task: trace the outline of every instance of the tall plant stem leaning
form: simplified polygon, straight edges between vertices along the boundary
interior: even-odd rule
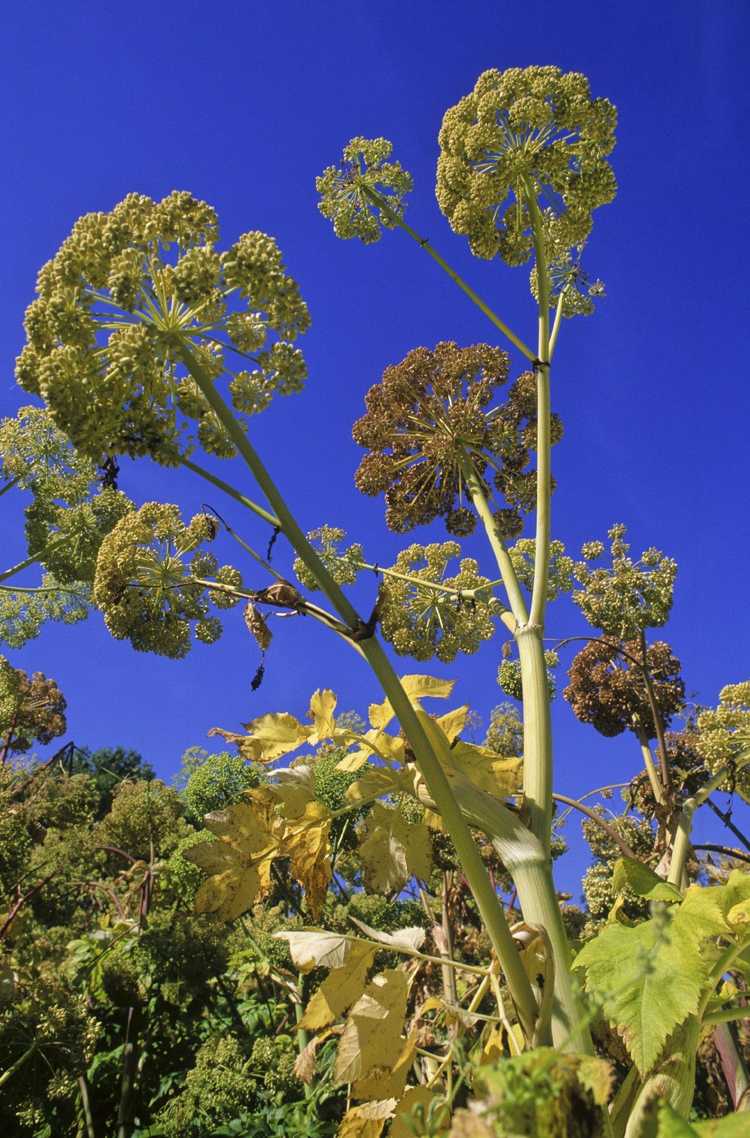
[[[385,692],[412,748],[419,769],[453,840],[486,929],[502,967],[524,1031],[531,1039],[538,1010],[533,992],[497,896],[479,852],[442,768],[407,696],[381,645],[374,635],[367,635],[358,643]],[[180,342],[179,350],[182,360],[235,445],[277,517],[282,530],[337,612],[350,628],[354,636],[363,629],[363,621],[309,543],[263,463],[233,414],[189,347]]]

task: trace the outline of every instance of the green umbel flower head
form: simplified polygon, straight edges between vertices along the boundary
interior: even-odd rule
[[[728,767],[730,771],[726,785],[731,788],[735,786],[745,800],[750,802],[750,767],[741,767],[735,774],[733,767],[750,754],[750,680],[728,685],[719,692],[719,705],[714,709],[706,710],[699,715],[697,723],[698,729],[697,750],[710,769],[716,773],[724,767]]]
[[[530,197],[544,210],[547,242],[555,251],[571,250],[584,244],[592,225],[592,210],[614,199],[617,184],[607,158],[614,145],[616,110],[606,99],[592,99],[586,77],[550,66],[485,71],[478,79],[473,90],[445,113],[439,137],[440,149],[437,172],[437,198],[454,231],[467,237],[474,255],[488,259],[499,256],[512,266],[526,262],[532,251]]]
[[[188,193],[176,191],[159,201],[131,193],[109,213],[91,213],[80,218],[54,258],[39,271],[36,298],[27,310],[25,322],[27,341],[17,361],[16,377],[23,388],[43,398],[58,425],[83,452],[98,461],[102,454],[149,455],[163,464],[175,464],[186,447],[196,442],[220,457],[232,456],[233,447],[182,361],[188,348],[214,382],[225,370],[225,352],[249,357],[253,365],[236,376],[230,390],[236,409],[249,414],[266,406],[274,394],[299,390],[306,376],[304,359],[292,341],[309,327],[309,312],[273,238],[258,231],[245,233],[226,252],[217,252],[218,226],[215,210]]]
[[[393,228],[403,213],[403,197],[413,189],[412,176],[397,162],[389,161],[393,148],[391,142],[384,138],[371,139],[356,137],[350,141],[344,149],[341,165],[327,167],[316,180],[316,187],[320,195],[319,210],[324,216],[332,221],[335,235],[343,239],[358,238],[367,245],[379,240],[383,226]]]
[[[325,524],[307,533],[308,539],[322,561],[327,571],[339,585],[353,584],[362,567],[358,564],[364,557],[363,546],[357,542],[342,549],[342,544],[346,538],[346,531],[338,527]],[[306,588],[312,591],[319,589],[320,585],[307,568],[301,558],[297,557],[294,562],[294,572],[301,584]]]
[[[436,657],[445,662],[452,661],[459,652],[475,653],[482,642],[491,638],[495,630],[491,604],[492,594],[488,579],[479,574],[477,562],[471,558],[460,559],[456,574],[446,576],[449,562],[460,557],[461,550],[459,544],[451,541],[439,544],[412,545],[400,552],[392,568],[394,572],[423,581],[425,586],[385,573],[380,591],[379,610],[382,633],[398,653],[423,661]],[[487,588],[478,596],[466,597],[431,588],[429,584],[439,584],[461,593]]]
[[[672,606],[674,585],[677,569],[676,562],[652,547],[644,551],[637,562],[629,557],[630,545],[625,541],[626,527],[618,523],[609,529],[611,566],[607,567],[592,567],[591,563],[604,555],[604,544],[598,541],[586,542],[582,548],[583,561],[575,565],[575,575],[581,587],[573,593],[573,599],[591,625],[618,640],[636,639],[646,628],[663,626],[667,620]]]
[[[366,393],[366,413],[353,427],[353,439],[367,450],[354,477],[357,487],[365,494],[385,493],[387,525],[396,532],[404,532],[442,516],[450,533],[461,536],[473,531],[475,514],[467,507],[464,480],[468,462],[481,477],[490,468],[495,487],[502,493],[508,508],[497,518],[506,535],[519,532],[521,512],[532,508],[535,496],[535,474],[529,467],[531,449],[536,445],[536,398],[534,376],[527,372],[511,385],[505,403],[491,406],[494,394],[508,379],[508,356],[501,350],[482,343],[463,348],[452,342],[441,342],[432,350],[415,348],[398,364],[386,368],[382,380]],[[553,415],[553,442],[562,435],[559,419]]]
[[[176,658],[185,657],[191,646],[191,628],[198,640],[211,644],[218,639],[222,630],[220,621],[209,613],[209,602],[222,609],[237,603],[239,598],[203,583],[207,575],[220,584],[239,588],[242,584],[239,572],[231,566],[218,567],[215,557],[198,547],[215,539],[217,529],[215,520],[205,513],[194,516],[188,524],[182,523],[178,506],[151,502],[124,517],[101,544],[94,584],[94,600],[103,612],[106,625],[114,638],[130,640],[134,648]]]

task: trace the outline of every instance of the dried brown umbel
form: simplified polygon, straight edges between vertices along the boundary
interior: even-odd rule
[[[570,681],[563,694],[579,720],[590,723],[604,736],[616,736],[628,728],[644,739],[653,739],[657,734],[648,693],[644,667],[635,662],[643,659],[640,641],[627,641],[623,643],[593,641],[575,656],[568,673]],[[665,727],[684,702],[684,683],[680,676],[681,664],[666,642],[658,641],[646,648],[645,667],[649,674],[657,710]]]
[[[491,406],[496,390],[508,380],[508,358],[506,352],[482,343],[463,348],[452,342],[441,342],[433,350],[415,348],[398,364],[386,368],[382,380],[369,390],[366,397],[367,412],[354,424],[353,439],[367,449],[354,478],[361,492],[372,495],[386,493],[386,523],[394,532],[404,532],[442,516],[449,532],[462,536],[473,531],[476,518],[465,502],[464,481],[468,463],[483,479],[491,471],[495,486],[505,498],[504,527],[511,533],[519,532],[521,512],[533,507],[536,475],[529,468],[531,451],[536,443],[536,399],[534,375],[525,373],[511,385],[505,403]],[[562,435],[558,418],[553,419],[553,441]]]

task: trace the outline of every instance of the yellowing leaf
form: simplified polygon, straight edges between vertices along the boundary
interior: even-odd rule
[[[727,914],[727,922],[734,929],[741,929],[750,923],[750,900],[744,900],[733,906]]]
[[[355,1083],[352,1089],[352,1097],[359,1100],[381,1098],[385,1097],[398,1099],[402,1096],[408,1075],[413,1063],[417,1044],[417,1034],[414,1030],[408,1038],[402,1041],[403,1046],[400,1055],[392,1066],[380,1068],[376,1067],[364,1078]]]
[[[429,697],[434,698],[449,698],[455,682],[434,677],[419,675],[408,675],[401,678],[401,685],[413,706],[419,707],[421,699]],[[391,721],[395,714],[389,701],[385,700],[382,704],[371,704],[368,710],[370,722],[373,728],[380,729],[385,728]]]
[[[269,713],[249,722],[247,726],[249,734],[246,746],[251,750],[256,761],[264,763],[272,761],[295,750],[313,734],[313,728],[300,723],[293,715],[283,712],[281,713]]]
[[[380,1138],[386,1121],[392,1117],[396,1102],[395,1098],[383,1101],[367,1103],[352,1108],[344,1115],[337,1133],[337,1138]]]
[[[366,888],[372,892],[384,893],[399,892],[412,875],[427,880],[431,871],[431,843],[427,826],[421,822],[408,822],[398,809],[387,807],[376,801],[363,829],[364,838],[358,849],[363,863]]]
[[[349,942],[349,950],[342,966],[333,969],[312,996],[298,1027],[303,1030],[316,1030],[332,1023],[358,999],[363,993],[366,975],[374,959],[375,949],[371,946],[359,941]]]
[[[329,689],[315,691],[311,698],[309,708],[309,717],[313,722],[314,732],[316,736],[315,742],[320,742],[325,739],[329,739],[333,737],[335,730],[334,712],[337,702],[334,692]]]
[[[307,764],[301,764],[273,772],[273,790],[283,805],[284,819],[294,819],[303,815],[308,804],[314,800],[315,794],[313,767]]]
[[[296,822],[285,829],[281,838],[279,852],[291,859],[292,873],[305,889],[306,900],[313,916],[317,917],[324,900],[331,877],[330,842],[331,815],[327,808],[318,802],[309,802],[306,807],[304,815]]]
[[[475,786],[497,798],[504,798],[514,793],[521,786],[522,770],[522,758],[503,758],[490,750],[479,746],[459,741],[449,751],[447,760],[443,763],[447,773],[453,767],[464,774]]]
[[[407,985],[406,973],[398,970],[388,970],[374,977],[350,1012],[339,1045],[334,1072],[335,1081],[339,1083],[353,1083],[370,1073],[374,1067],[393,1067],[401,1051],[401,1035],[406,1011]]]
[[[621,893],[626,887],[639,896],[656,901],[674,902],[679,903],[682,899],[682,894],[677,888],[666,882],[647,866],[636,860],[626,857],[621,857],[615,863],[612,880],[612,886],[615,893]]]
[[[469,707],[465,705],[435,719],[436,724],[441,730],[449,743],[452,743],[460,734],[465,727],[469,711]]]
[[[505,1056],[505,1049],[504,1045],[505,1031],[500,1025],[493,1025],[490,1030],[484,1042],[483,1048],[480,1060],[482,1064],[498,1064]]]
[[[308,1086],[312,1082],[315,1074],[316,1053],[319,1046],[333,1033],[329,1030],[312,1037],[298,1055],[293,1068],[295,1076]]]
[[[209,877],[199,888],[196,894],[195,909],[197,913],[213,913],[221,919],[229,921],[235,919],[252,906],[261,894],[261,882],[259,873],[256,867],[252,865],[244,869],[232,869],[220,874]]]
[[[362,778],[351,784],[347,789],[345,797],[348,802],[354,803],[371,800],[374,796],[397,793],[413,793],[413,776],[408,770],[400,771],[370,765]]]
[[[394,1120],[389,1133],[389,1138],[414,1138],[415,1128],[409,1124],[409,1119],[415,1120],[419,1117],[425,1121],[432,1104],[438,1096],[435,1092],[424,1086],[409,1087],[396,1107]],[[450,1117],[448,1106],[444,1105],[438,1111],[435,1120],[438,1129],[433,1129],[432,1133],[438,1133],[449,1125]]]

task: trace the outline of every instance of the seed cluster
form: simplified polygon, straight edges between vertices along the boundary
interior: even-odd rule
[[[589,563],[604,555],[604,544],[598,541],[586,542],[582,549],[583,561],[576,564],[576,577],[581,588],[573,593],[573,598],[590,624],[614,639],[631,640],[647,628],[663,626],[668,619],[672,604],[677,564],[653,546],[643,552],[639,561],[633,561],[629,556],[630,545],[625,541],[626,527],[620,523],[609,529],[611,565],[607,567],[592,567]]]
[[[398,364],[386,368],[381,381],[370,388],[366,396],[367,413],[354,424],[353,439],[367,450],[355,474],[355,484],[367,495],[385,494],[387,524],[394,532],[404,532],[442,516],[449,532],[462,536],[474,530],[476,518],[466,504],[465,478],[468,463],[482,478],[491,468],[494,484],[508,505],[496,518],[505,536],[519,533],[521,512],[531,509],[535,496],[535,474],[529,467],[531,450],[536,444],[536,393],[533,373],[525,373],[510,386],[505,403],[489,408],[495,391],[507,381],[508,354],[484,343],[462,348],[452,342],[439,342],[435,349],[415,348]],[[553,440],[562,436],[560,421],[553,416]]]
[[[602,734],[609,737],[617,735],[628,729],[648,739],[656,737],[656,728],[648,696],[643,669],[619,652],[619,645],[593,641],[575,656],[568,673],[570,681],[563,694],[579,720],[591,724]],[[683,706],[685,690],[681,675],[681,664],[666,642],[659,641],[647,646],[645,664],[650,674],[656,705],[665,726]],[[626,641],[622,646],[631,658],[641,659],[641,645],[639,641]]]
[[[384,138],[369,139],[356,136],[344,147],[341,165],[327,167],[316,180],[316,187],[320,195],[318,210],[332,222],[336,236],[343,239],[359,238],[365,245],[379,240],[383,226],[392,228],[403,211],[403,197],[414,188],[411,176],[398,162],[389,161],[393,148],[391,142]],[[383,210],[366,195],[366,189],[373,191],[387,202],[387,209]]]
[[[214,555],[198,547],[216,538],[216,523],[210,515],[198,514],[184,525],[177,506],[151,502],[124,517],[104,540],[100,550],[94,583],[94,601],[102,610],[108,630],[116,639],[129,639],[134,648],[176,658],[184,657],[191,647],[191,625],[197,639],[209,644],[220,638],[222,627],[218,618],[209,615],[209,602],[218,608],[227,608],[239,602],[236,596],[200,583],[194,579],[209,576],[217,583],[240,589],[242,583],[239,571],[230,566],[219,567]],[[190,554],[194,554],[188,564],[185,559]]]
[[[511,266],[527,262],[532,250],[530,195],[539,200],[543,209],[546,243],[554,250],[568,250],[583,245],[591,230],[593,210],[615,198],[616,182],[607,158],[614,145],[616,110],[607,99],[592,99],[585,75],[548,66],[486,71],[480,75],[473,90],[445,113],[439,136],[440,152],[437,170],[437,199],[453,230],[467,237],[474,255],[488,259],[499,256]]]
[[[188,347],[214,382],[224,370],[224,351],[252,353],[253,370],[239,373],[230,392],[238,410],[251,413],[264,408],[274,394],[299,390],[307,374],[303,357],[291,342],[309,326],[309,314],[295,281],[287,272],[274,238],[257,231],[244,234],[226,252],[217,253],[218,225],[215,210],[188,193],[175,191],[158,202],[140,194],[130,194],[109,213],[90,213],[80,218],[54,258],[41,268],[37,281],[37,297],[25,312],[26,343],[17,361],[16,376],[22,388],[43,398],[58,425],[82,452],[98,461],[102,454],[149,455],[165,465],[178,462],[189,420],[193,420],[194,434],[206,449],[225,458],[234,450],[205,398],[182,364],[182,352]]]
[[[396,652],[423,661],[436,657],[445,662],[452,661],[460,651],[469,654],[477,651],[481,642],[490,639],[495,631],[490,602],[490,590],[476,598],[466,599],[385,574],[380,592],[378,608],[383,637],[392,644]],[[461,549],[456,541],[425,545],[413,544],[400,552],[392,568],[396,572],[458,590],[473,590],[489,584],[488,579],[479,574],[477,562],[471,558],[460,558],[457,572],[451,576],[446,575],[449,562],[460,557]]]
[[[29,675],[21,669],[15,668],[5,657],[0,655],[0,750],[7,750],[8,754],[26,752],[35,741],[45,745],[66,731],[66,701],[56,682],[39,672]]]

